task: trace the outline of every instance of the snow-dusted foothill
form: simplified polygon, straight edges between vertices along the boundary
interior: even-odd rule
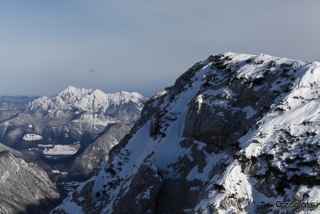
[[[102,165],[92,178],[83,183],[58,206],[50,213],[200,213],[264,213],[299,212],[298,208],[286,207],[287,202],[318,202],[320,198],[320,161],[319,129],[320,123],[320,63],[316,62],[297,61],[263,54],[259,55],[228,53],[211,56],[205,60],[197,63],[177,79],[174,85],[159,92],[145,104],[139,120],[128,135],[110,151],[108,162]],[[319,213],[318,208],[309,206],[309,212]]]
[[[0,122],[4,121],[10,118],[19,113],[25,108],[27,104],[25,103],[11,103],[1,102],[1,98],[0,101]]]

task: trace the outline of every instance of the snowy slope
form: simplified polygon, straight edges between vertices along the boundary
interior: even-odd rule
[[[177,79],[174,85],[159,92],[145,104],[141,118],[132,130],[111,153],[109,161],[101,166],[95,176],[81,185],[71,194],[52,213],[99,213],[266,213],[280,211],[293,211],[292,207],[287,208],[284,202],[277,208],[276,201],[288,202],[303,201],[299,204],[304,206],[303,202],[317,202],[320,198],[319,176],[320,170],[319,158],[320,150],[319,140],[320,63],[296,61],[262,54],[260,56],[230,53],[216,55],[196,64]],[[315,214],[318,209],[308,206]]]

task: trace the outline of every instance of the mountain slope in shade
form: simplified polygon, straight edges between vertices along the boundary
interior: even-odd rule
[[[319,158],[320,152],[319,115],[320,99],[320,63],[297,61],[269,56],[264,54],[258,56],[244,54],[227,53],[213,56],[201,62],[197,63],[177,79],[174,85],[159,92],[145,104],[140,119],[128,135],[116,146],[111,150],[108,162],[102,165],[93,177],[81,185],[50,213],[234,213],[275,213],[285,211],[293,213],[300,210],[296,208],[287,208],[275,201],[292,202],[298,200],[304,202],[317,202],[320,198],[320,165]],[[309,211],[317,212],[317,208],[309,206]]]
[[[59,201],[60,196],[55,187],[50,180],[45,172],[40,167],[35,164],[27,163],[21,158],[17,157],[8,151],[0,151],[0,158],[0,213],[6,214],[19,213],[48,213]]]
[[[18,151],[6,146],[1,143],[0,144],[0,152],[4,151],[8,151],[14,155],[14,156],[19,157],[23,157],[23,155],[19,152]]]
[[[82,153],[78,155],[72,163],[69,163],[69,167],[68,171],[71,173],[79,171],[83,173],[88,174],[92,172],[96,168],[108,160],[109,156],[109,152],[114,146],[118,144],[123,137],[130,131],[132,125],[118,124],[110,124],[103,133],[95,139],[86,147]]]

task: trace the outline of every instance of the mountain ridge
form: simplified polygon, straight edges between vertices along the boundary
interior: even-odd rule
[[[44,111],[53,110],[70,110],[73,108],[78,108],[79,110],[97,112],[103,109],[104,111],[112,105],[116,106],[131,101],[137,104],[140,109],[142,108],[141,104],[141,100],[144,101],[148,100],[140,94],[135,92],[126,92],[124,91],[112,93],[105,93],[98,89],[94,90],[90,89],[78,88],[70,86],[57,95],[51,98],[44,96],[30,102],[27,108],[31,111],[41,107]]]
[[[23,138],[24,133],[42,135],[44,130],[48,132],[53,132],[53,135],[64,135],[67,137],[57,136],[63,141],[67,139],[70,134],[68,130],[72,128],[71,125],[64,124],[65,128],[61,127],[59,133],[55,134],[55,130],[50,128],[50,124],[54,124],[54,121],[61,120],[60,125],[69,121],[72,123],[80,125],[75,131],[72,135],[77,136],[73,141],[80,140],[79,136],[85,134],[81,127],[81,124],[84,126],[94,126],[98,130],[110,123],[133,123],[139,118],[142,107],[147,98],[135,92],[131,93],[127,92],[120,92],[112,94],[106,94],[98,90],[84,89],[80,89],[70,86],[56,96],[51,98],[45,97],[41,97],[28,103],[26,107],[19,113],[10,118],[8,118],[0,123],[0,137],[5,145],[11,145],[16,141]],[[49,133],[48,141],[57,141],[51,137],[52,133]],[[48,128],[44,129],[43,125],[40,124],[47,121]],[[26,125],[26,128],[21,127]]]

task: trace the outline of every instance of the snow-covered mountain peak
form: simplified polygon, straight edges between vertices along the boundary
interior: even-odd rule
[[[137,93],[124,92],[110,93],[106,94],[100,90],[80,89],[70,86],[55,97],[41,97],[26,104],[13,115],[0,123],[0,141],[6,145],[24,151],[31,151],[27,154],[40,152],[47,158],[63,158],[79,151],[81,153],[82,149],[86,147],[88,143],[104,132],[106,128],[113,124],[124,124],[129,127],[140,118],[142,108],[144,104],[148,99]],[[95,164],[101,164],[104,159],[97,159]],[[117,135],[117,140],[112,143],[118,142],[121,138]],[[123,131],[126,133],[130,130],[122,129],[119,133]],[[76,174],[81,172],[77,171]],[[83,171],[81,167],[80,171]]]
[[[78,88],[71,86],[69,87],[56,96],[51,98],[45,97],[41,97],[33,101],[28,104],[28,108],[31,110],[41,109],[45,111],[52,110],[50,111],[67,110],[72,110],[74,109],[82,111],[101,112],[101,110],[105,111],[107,109],[112,106],[117,106],[132,102],[137,104],[138,108],[142,109],[143,104],[148,100],[144,97],[142,95],[135,92],[131,93],[127,92],[105,93],[98,89],[94,90],[90,89]]]
[[[105,93],[98,89],[97,89],[93,91],[92,94],[97,97],[101,98],[105,96]]]
[[[159,92],[146,103],[142,111],[140,120],[136,124],[131,133],[110,156],[109,161],[100,167],[100,171],[91,179],[83,184],[54,211],[70,213],[76,207],[84,213],[94,209],[98,213],[127,213],[133,210],[139,213],[268,213],[283,209],[276,207],[276,200],[292,202],[296,200],[314,202],[320,199],[320,158],[319,110],[320,102],[320,68],[317,62],[299,61],[270,56],[265,54],[255,55],[228,52],[223,54],[213,55],[205,60],[195,64],[178,78],[174,85]]]
[[[127,102],[130,100],[133,102],[138,103],[142,100],[146,101],[149,100],[140,94],[136,92],[130,92],[122,91],[120,92],[121,96],[122,98],[123,96],[124,101]]]
[[[90,94],[92,91],[92,89],[77,88],[72,86],[69,86],[59,94],[59,96],[66,95],[66,94],[70,94],[70,95],[78,97],[81,96],[88,94]]]

